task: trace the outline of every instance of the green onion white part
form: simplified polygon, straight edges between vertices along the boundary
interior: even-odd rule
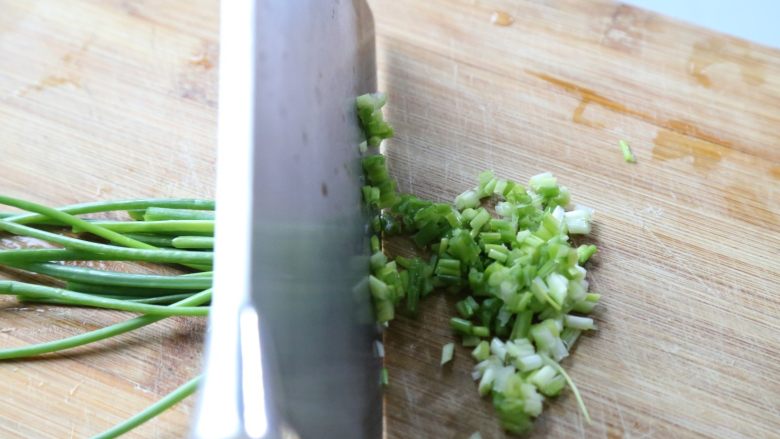
[[[452,360],[454,356],[454,343],[448,343],[444,345],[443,344],[441,356],[440,365],[444,365]]]

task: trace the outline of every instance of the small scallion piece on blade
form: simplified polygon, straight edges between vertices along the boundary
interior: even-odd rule
[[[462,339],[462,346],[465,347],[477,347],[482,340],[479,337],[471,335],[467,335],[469,336],[463,336]]]
[[[620,146],[624,161],[628,163],[636,163],[636,159],[627,141],[621,139],[619,142],[619,146]]]
[[[457,332],[464,335],[472,335],[473,324],[469,321],[464,319],[458,318],[450,318],[450,324],[451,328]]]
[[[387,100],[385,94],[381,93],[359,95],[356,99],[357,114],[362,127],[365,134],[367,145],[372,147],[377,146],[384,140],[393,136],[393,128],[385,121],[381,110]]]

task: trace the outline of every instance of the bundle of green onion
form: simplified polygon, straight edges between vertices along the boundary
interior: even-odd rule
[[[570,235],[585,235],[591,232],[592,210],[585,208],[566,209],[570,202],[569,190],[548,172],[531,177],[527,187],[511,180],[496,177],[492,171],[480,173],[476,187],[457,196],[452,204],[431,202],[406,194],[397,194],[395,182],[389,175],[384,156],[374,153],[362,159],[367,184],[363,189],[364,201],[375,209],[373,227],[370,286],[378,322],[386,323],[393,319],[397,306],[415,314],[419,300],[438,288],[465,296],[456,305],[457,316],[450,320],[451,328],[462,337],[463,346],[475,347],[471,355],[478,361],[473,373],[481,396],[491,395],[503,427],[510,432],[521,433],[531,428],[535,417],[541,415],[543,398],[558,395],[566,383],[571,386],[585,418],[589,417],[578,391],[559,363],[569,352],[583,331],[595,329],[594,320],[586,315],[592,311],[599,298],[599,294],[589,293],[584,265],[596,251],[595,245],[572,246]],[[363,95],[357,101],[359,114],[371,114],[367,120],[361,116],[367,138],[380,140],[393,134],[386,128],[380,110],[386,101],[383,95]],[[398,257],[391,261],[381,250],[382,237],[407,234],[421,251],[431,255],[429,259]],[[453,345],[443,347],[442,365],[453,358]],[[491,212],[486,205],[495,204]]]
[[[211,276],[214,218],[214,202],[209,200],[185,199],[145,199],[88,203],[55,209],[27,201],[0,196],[0,204],[15,207],[28,212],[24,214],[0,214],[0,230],[17,235],[35,238],[50,245],[39,248],[29,248],[0,250],[0,265],[22,272],[44,274],[58,286],[41,285],[0,279],[0,294],[16,295],[20,300],[65,305],[85,306],[133,312],[144,315],[111,326],[59,340],[26,346],[0,349],[0,360],[23,358],[70,349],[116,336],[173,316],[206,316],[211,298]],[[108,271],[61,263],[64,261],[131,261],[176,264],[186,268],[191,273],[169,276]],[[200,379],[195,378],[135,416],[95,437],[100,438],[117,437],[164,411],[194,392]],[[103,221],[81,218],[76,215],[123,211],[128,212],[133,221]],[[83,239],[88,234],[107,241],[103,243]]]

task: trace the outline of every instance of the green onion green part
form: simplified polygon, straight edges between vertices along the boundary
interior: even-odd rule
[[[213,249],[214,245],[214,238],[206,236],[180,236],[172,239],[172,247],[180,249]]]
[[[94,228],[102,228],[117,233],[158,233],[181,234],[196,233],[209,234],[213,234],[214,230],[214,220],[166,220],[164,221],[100,221],[84,222]],[[87,231],[96,234],[91,230],[81,225],[72,227],[75,233]]]
[[[126,247],[146,249],[152,249],[155,248],[149,245],[132,239],[96,224],[95,222],[88,222],[67,213],[35,203],[27,201],[4,196],[0,196],[0,204],[8,205],[32,212],[37,213],[84,231],[86,231],[106,239],[112,242]],[[3,221],[13,222],[12,217]]]
[[[198,264],[211,265],[213,253],[178,250],[154,250],[126,248],[90,242],[36,229],[4,220],[0,220],[0,229],[14,234],[36,238],[53,243],[59,244],[71,249],[100,255],[100,259],[107,260],[139,260],[151,262],[189,264]],[[0,251],[0,262],[4,262],[2,258],[2,254],[9,251]]]
[[[34,299],[53,299],[73,305],[110,309],[164,317],[171,316],[207,316],[208,308],[188,306],[184,307],[171,307],[130,302],[123,300],[112,299],[99,296],[71,291],[63,289],[13,281],[0,281],[0,294],[7,294],[21,296]]]
[[[59,340],[14,348],[0,349],[0,360],[29,357],[70,349],[113,337],[146,326],[164,319],[166,316],[157,316],[145,315],[103,328]],[[203,305],[211,300],[212,291],[209,289],[174,303],[169,307],[190,307]]]
[[[213,221],[215,219],[215,215],[213,211],[201,210],[179,209],[155,206],[150,206],[145,211],[143,217],[143,221],[157,221],[180,220],[209,220]]]
[[[636,159],[628,143],[624,140],[620,140],[619,143],[623,157],[624,161],[628,163],[636,163]]]
[[[162,207],[195,210],[214,210],[215,206],[214,202],[210,200],[192,199],[152,199],[138,199],[107,201],[103,201],[71,205],[56,209],[62,212],[74,215],[119,211],[144,210],[150,207]],[[17,214],[6,218],[10,221],[22,224],[33,224],[50,218],[47,215],[35,214]]]
[[[50,263],[11,264],[7,265],[24,270],[57,278],[66,281],[97,285],[132,287],[137,288],[172,289],[183,289],[198,290],[210,287],[212,280],[211,276],[197,277],[166,276],[158,275],[134,274],[107,271],[69,265]]]

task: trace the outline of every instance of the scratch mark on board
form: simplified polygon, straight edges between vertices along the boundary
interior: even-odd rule
[[[83,43],[78,50],[72,52],[68,52],[60,58],[60,63],[55,72],[47,75],[38,80],[36,83],[23,88],[17,92],[17,96],[25,96],[32,92],[40,92],[50,88],[59,87],[68,85],[78,89],[82,87],[81,76],[80,72],[83,58],[95,40],[94,34]]]
[[[625,421],[621,408],[617,401],[617,399],[613,393],[609,398],[610,401],[617,412],[623,434],[626,435],[623,437],[630,438],[631,436],[631,432],[627,427]]]

